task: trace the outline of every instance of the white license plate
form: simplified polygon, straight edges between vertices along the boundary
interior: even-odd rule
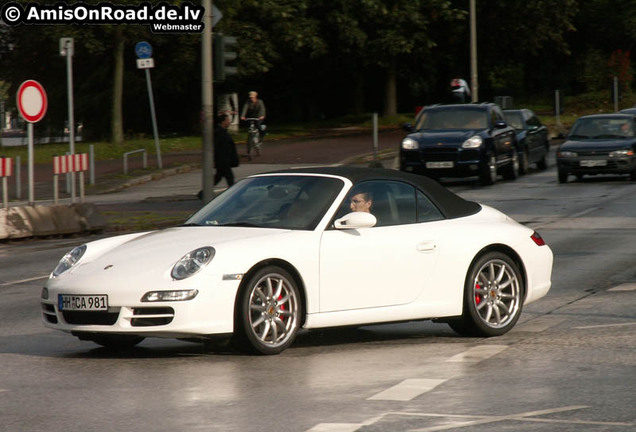
[[[580,166],[585,167],[593,167],[606,166],[607,164],[607,160],[581,160],[580,162]]]
[[[60,294],[58,297],[58,309],[65,311],[108,311],[108,295],[68,295]]]
[[[440,162],[426,162],[426,168],[436,169],[437,168],[453,168],[454,164],[452,161],[444,161]]]

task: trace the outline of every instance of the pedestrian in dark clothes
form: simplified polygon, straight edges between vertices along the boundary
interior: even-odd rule
[[[239,161],[235,143],[227,130],[231,123],[231,119],[229,115],[225,114],[219,114],[216,118],[214,133],[214,160],[216,171],[214,178],[214,185],[218,184],[223,177],[227,180],[228,187],[234,185],[234,176],[232,170],[233,167],[238,167]],[[203,199],[203,189],[196,194],[199,199]]]
[[[231,168],[239,166],[239,160],[235,144],[227,129],[230,125],[232,119],[226,114],[218,114],[214,134],[214,157],[216,172],[214,179],[214,185],[218,184],[222,178],[226,179],[228,186],[234,185],[234,176]]]

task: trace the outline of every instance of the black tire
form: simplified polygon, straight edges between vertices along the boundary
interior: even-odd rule
[[[295,280],[287,271],[277,266],[267,266],[254,273],[241,288],[235,313],[235,341],[241,349],[254,353],[268,355],[278,354],[290,346],[293,342],[299,330],[303,309],[300,293]]]
[[[514,180],[518,178],[519,174],[519,166],[520,168],[518,152],[514,146],[511,150],[511,160],[508,166],[507,166],[502,174],[503,178],[507,180]]]
[[[89,336],[78,337],[82,340],[89,340],[95,343],[111,350],[118,351],[129,349],[141,343],[145,338],[140,336],[120,334],[92,334]]]
[[[480,174],[480,182],[484,185],[492,185],[496,182],[497,176],[497,170],[496,159],[494,155],[489,151],[486,156],[486,163],[482,167]]]
[[[461,317],[448,322],[452,329],[463,335],[470,336],[488,337],[503,335],[513,328],[520,317],[525,293],[523,280],[515,262],[508,255],[498,252],[491,252],[478,257],[471,266],[467,274],[464,291],[463,313]]]
[[[568,179],[569,174],[567,171],[560,169],[558,169],[558,179],[559,183],[566,183]]]
[[[630,180],[632,181],[636,181],[636,170],[630,173]]]

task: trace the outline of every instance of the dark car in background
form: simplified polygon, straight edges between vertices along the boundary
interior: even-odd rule
[[[549,150],[549,139],[547,127],[542,124],[540,120],[532,110],[528,109],[516,109],[512,110],[503,110],[507,124],[515,129],[517,136],[519,158],[520,174],[526,174],[529,170],[529,165],[536,163],[538,169],[543,169],[547,168],[547,157]]]
[[[437,179],[444,177],[463,177],[478,176],[482,184],[489,185],[494,184],[499,173],[506,179],[514,180],[518,175],[519,167],[516,132],[505,121],[503,113],[497,104],[490,103],[476,104],[434,105],[423,108],[416,117],[414,125],[404,125],[404,129],[409,133],[402,141],[400,147],[400,170],[422,174]]]
[[[636,127],[634,114],[599,114],[580,117],[573,126],[564,143],[558,148],[557,155],[558,179],[560,183],[566,183],[570,174],[575,175],[579,180],[585,175],[614,174],[629,174],[632,180],[636,180]]]
[[[629,108],[621,110],[620,109],[620,113],[630,114],[632,115],[636,115],[636,107],[632,108]]]

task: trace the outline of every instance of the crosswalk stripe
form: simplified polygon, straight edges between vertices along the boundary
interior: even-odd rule
[[[636,283],[625,283],[627,284],[622,284],[618,286],[609,289],[608,291],[616,292],[617,291],[636,291]]]
[[[311,429],[306,432],[354,432],[365,425],[361,424],[357,424],[335,423],[323,423],[317,425]]]
[[[407,379],[396,385],[367,399],[370,400],[383,400],[408,401],[420,395],[433,389],[448,380],[446,379]]]
[[[508,346],[502,345],[486,345],[474,347],[452,357],[447,360],[447,362],[477,363],[482,361],[495,355],[503,351],[508,348]]]

